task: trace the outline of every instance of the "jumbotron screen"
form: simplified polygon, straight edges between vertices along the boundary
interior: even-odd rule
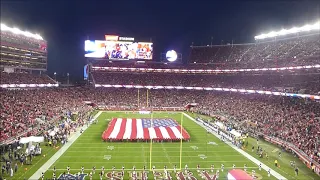
[[[137,42],[115,41],[107,41],[97,40],[93,41],[87,40],[85,42],[85,57],[92,58],[110,59],[113,60],[122,60],[139,59],[150,60],[152,59],[153,51],[153,43],[147,42]]]

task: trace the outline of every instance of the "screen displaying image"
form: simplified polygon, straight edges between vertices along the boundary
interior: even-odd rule
[[[119,60],[140,59],[150,60],[152,59],[153,51],[153,44],[151,43],[141,42],[137,42],[133,43],[133,42],[111,41],[91,41],[87,40],[86,42],[85,40],[85,57],[94,58],[101,58]]]

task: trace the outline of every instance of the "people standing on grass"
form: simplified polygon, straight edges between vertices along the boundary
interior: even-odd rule
[[[298,167],[295,167],[295,175],[298,176],[298,171],[299,173]]]

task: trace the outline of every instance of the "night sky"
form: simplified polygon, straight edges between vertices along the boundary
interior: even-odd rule
[[[319,19],[320,13],[319,1],[297,0],[293,1],[287,0],[255,0],[245,1],[237,0],[233,1],[227,0],[222,1],[208,0],[135,0],[60,0],[1,0],[1,22],[11,27],[15,27],[35,33],[39,33],[48,43],[48,73],[56,72],[60,74],[70,73],[74,77],[81,77],[84,63],[84,41],[88,37],[92,40],[103,40],[105,34],[110,34],[133,37],[137,40],[148,41],[151,37],[154,44],[154,60],[160,60],[160,54],[172,49],[182,54],[183,60],[187,61],[190,51],[189,47],[193,41],[195,45],[204,45],[209,44],[213,36],[213,44],[220,44],[222,39],[225,44],[232,41],[236,43],[253,42],[255,35],[283,28],[290,28],[294,25],[300,26],[309,23],[313,23]]]

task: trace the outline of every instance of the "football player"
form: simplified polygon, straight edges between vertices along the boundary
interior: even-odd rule
[[[216,173],[216,179],[220,178],[219,177],[219,170],[217,170]]]
[[[248,165],[244,164],[244,171],[247,172],[247,166]]]
[[[236,164],[233,164],[233,168],[234,170],[236,166],[234,165]]]
[[[92,169],[93,174],[95,174],[96,167],[94,165]]]
[[[81,174],[84,174],[84,166],[82,166],[81,169]]]
[[[53,172],[53,180],[56,180],[56,174],[57,173]]]
[[[259,170],[260,172],[262,168],[262,164],[260,162],[259,166]]]
[[[211,167],[211,171],[213,174],[214,170],[214,165],[212,163]]]
[[[256,177],[255,176],[255,170],[252,170],[252,178]]]
[[[221,170],[223,173],[224,169],[224,164],[221,164]]]
[[[67,166],[67,173],[70,174],[70,166]]]
[[[198,163],[197,167],[197,171],[199,174],[200,170],[200,165]]]
[[[105,169],[103,165],[101,168],[101,169],[103,176],[104,174]]]
[[[267,173],[268,173],[268,177],[270,177],[271,173],[271,172],[270,168]]]

